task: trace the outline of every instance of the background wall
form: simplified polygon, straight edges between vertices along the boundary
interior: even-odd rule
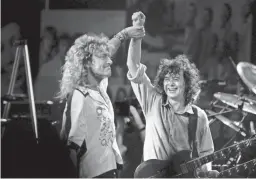
[[[41,36],[43,36],[45,28],[50,26],[55,28],[58,35],[65,33],[69,35],[72,39],[72,41],[80,35],[86,33],[91,33],[99,34],[103,33],[109,37],[113,37],[112,36],[126,27],[126,11],[120,10],[111,11],[109,10],[76,10],[66,9],[58,10],[54,10],[42,11],[41,16]],[[109,92],[113,100],[115,100],[117,89],[118,91],[119,87],[124,88],[128,93],[130,89],[128,85],[126,85],[126,72],[127,70],[125,65],[126,63],[126,53],[125,44],[123,44],[115,56],[113,60],[112,71],[112,76],[109,81]],[[42,92],[39,93],[40,96],[39,99],[42,99]],[[48,81],[44,79],[45,83]],[[50,80],[52,78],[47,78]]]
[[[83,33],[92,32],[98,34],[103,33],[108,36],[111,36],[125,27],[125,23],[126,15],[125,11],[119,11],[99,10],[50,10],[46,11],[41,11],[41,30],[48,26],[52,26],[56,28],[59,33],[66,32],[70,34],[78,33]]]

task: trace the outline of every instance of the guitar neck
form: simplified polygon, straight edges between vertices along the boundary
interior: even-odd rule
[[[219,159],[223,159],[225,158],[232,153],[235,152],[241,151],[243,149],[247,147],[251,144],[251,141],[256,139],[256,136],[255,138],[249,139],[233,145],[215,152],[213,154],[209,154],[209,155],[197,158],[186,163],[184,164],[186,165],[185,167],[183,163],[183,167],[181,164],[181,168],[185,168],[190,171],[194,171],[197,168],[205,164],[213,161]]]
[[[236,166],[229,169],[223,171],[219,173],[218,178],[232,177],[230,176],[237,174],[238,174],[242,172],[249,172],[253,169],[255,169],[256,165],[256,159],[252,159],[254,160],[251,160],[242,164]]]

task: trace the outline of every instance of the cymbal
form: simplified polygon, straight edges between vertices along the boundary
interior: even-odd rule
[[[237,70],[239,75],[243,81],[251,91],[255,94],[256,94],[256,66],[250,63],[246,62],[239,62],[237,66]]]
[[[224,124],[231,128],[237,132],[240,132],[241,135],[246,136],[245,132],[243,132],[243,128],[237,125],[232,121],[222,115],[217,113],[210,110],[206,110],[208,109],[204,110],[210,115],[213,116],[219,120]]]
[[[237,95],[225,93],[219,92],[214,94],[214,97],[219,100],[228,105],[233,107],[237,109],[241,107],[241,109],[242,111],[254,114],[256,114],[256,103],[253,103],[254,100],[250,101],[244,99],[244,98]]]

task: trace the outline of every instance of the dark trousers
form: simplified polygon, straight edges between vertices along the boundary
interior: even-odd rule
[[[112,170],[111,170],[100,175],[93,178],[118,178],[117,171],[116,169]]]

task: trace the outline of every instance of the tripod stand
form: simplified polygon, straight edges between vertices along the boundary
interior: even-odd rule
[[[15,46],[17,46],[14,63],[13,67],[10,81],[8,90],[7,95],[12,96],[13,96],[14,89],[17,77],[17,73],[20,62],[20,58],[22,54],[24,58],[26,76],[26,80],[28,92],[30,112],[30,116],[32,120],[33,127],[32,127],[34,131],[36,140],[38,144],[38,135],[37,120],[35,104],[33,88],[32,81],[31,69],[28,49],[27,40],[19,40],[14,43]],[[10,109],[11,107],[11,103],[7,101],[5,105],[2,118],[7,119],[9,116]],[[4,136],[4,132],[5,128],[3,128],[2,131],[2,137]]]

